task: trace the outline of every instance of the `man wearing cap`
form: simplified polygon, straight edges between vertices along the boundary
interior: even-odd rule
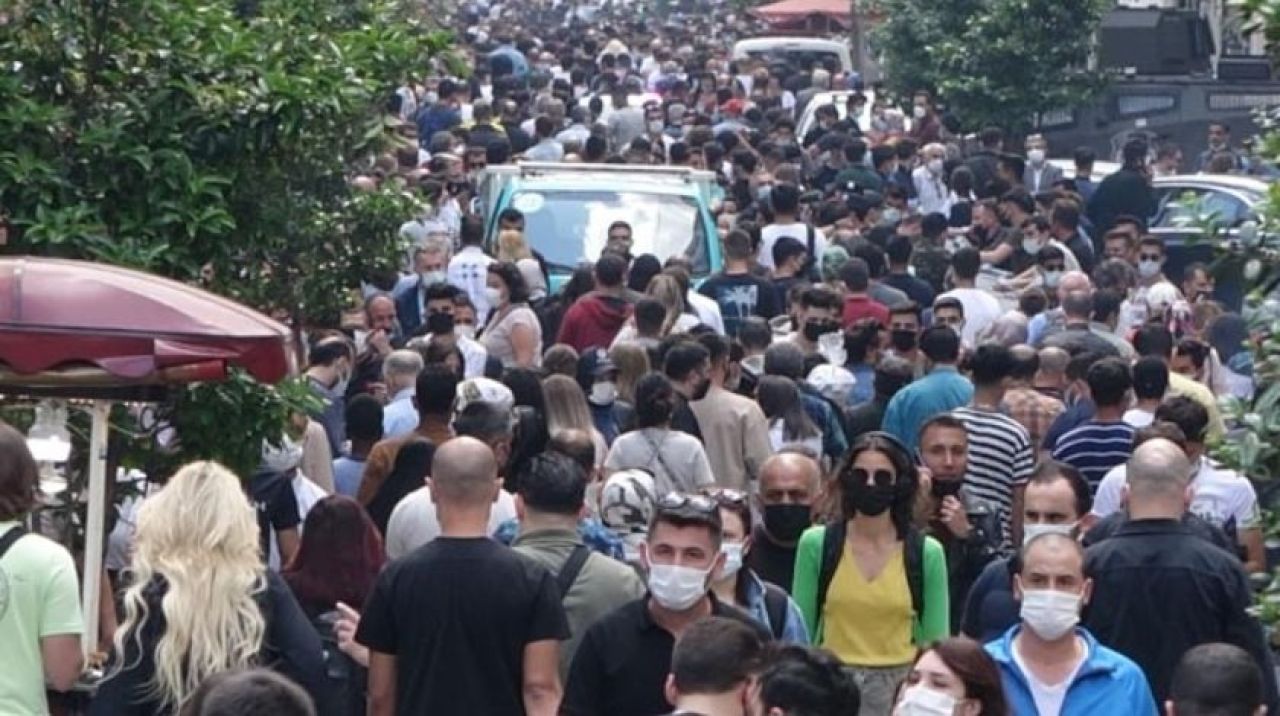
[[[487,445],[497,462],[498,476],[504,477],[511,452],[514,435],[513,411],[514,395],[504,384],[487,378],[474,378],[456,385],[456,398],[452,400],[453,411],[451,425],[452,433],[458,437],[471,437]],[[388,521],[385,539],[388,557],[394,561],[441,535],[441,527],[428,484],[405,496],[395,507]],[[487,534],[491,535],[505,522],[517,516],[513,494],[500,488],[489,514]],[[366,483],[362,483],[361,494],[365,492]],[[418,391],[426,387],[419,382]]]
[[[609,446],[619,434],[630,429],[635,419],[633,406],[619,399],[616,381],[618,370],[603,348],[593,348],[584,352],[578,361],[576,378],[586,397],[594,425]]]

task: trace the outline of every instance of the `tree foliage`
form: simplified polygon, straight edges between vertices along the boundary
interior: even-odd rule
[[[1101,14],[1110,3],[1102,0],[875,0],[874,8],[885,19],[873,33],[873,46],[882,54],[888,87],[903,96],[923,87],[937,94],[960,120],[967,132],[995,124],[1018,134],[1032,129],[1041,113],[1075,107],[1089,99],[1102,85],[1100,75],[1087,68]]]
[[[390,142],[381,110],[391,90],[426,66],[427,58],[446,47],[448,36],[423,30],[400,11],[396,0],[261,0],[251,5],[223,0],[63,0],[19,5],[0,20],[0,97],[0,202],[15,230],[8,250],[98,260],[137,267],[188,281],[204,275],[214,289],[258,306],[323,320],[334,320],[348,289],[371,267],[400,259],[392,218],[402,220],[413,212],[412,198],[401,194],[352,194],[343,175],[350,161],[370,156]]]

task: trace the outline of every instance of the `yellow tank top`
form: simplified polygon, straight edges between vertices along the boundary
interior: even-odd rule
[[[846,544],[830,585],[823,609],[823,644],[845,663],[860,666],[895,666],[910,663],[916,654],[912,639],[913,613],[901,544],[894,552],[881,572],[872,581],[867,581],[856,564],[850,547]]]

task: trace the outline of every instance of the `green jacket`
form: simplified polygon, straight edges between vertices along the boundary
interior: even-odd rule
[[[912,640],[916,645],[922,647],[950,635],[949,614],[949,584],[944,548],[935,538],[925,536],[923,543],[923,583],[924,613],[914,615]],[[804,532],[799,542],[793,579],[792,597],[799,607],[810,633],[812,644],[823,645],[823,627],[817,605],[823,544],[826,526],[812,526]]]

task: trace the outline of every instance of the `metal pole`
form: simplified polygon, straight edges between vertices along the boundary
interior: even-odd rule
[[[104,551],[104,538],[108,433],[111,402],[106,400],[94,400],[91,411],[92,418],[89,449],[89,475],[82,596],[84,615],[84,631],[82,635],[82,649],[86,657],[97,648],[98,639],[101,580]]]

